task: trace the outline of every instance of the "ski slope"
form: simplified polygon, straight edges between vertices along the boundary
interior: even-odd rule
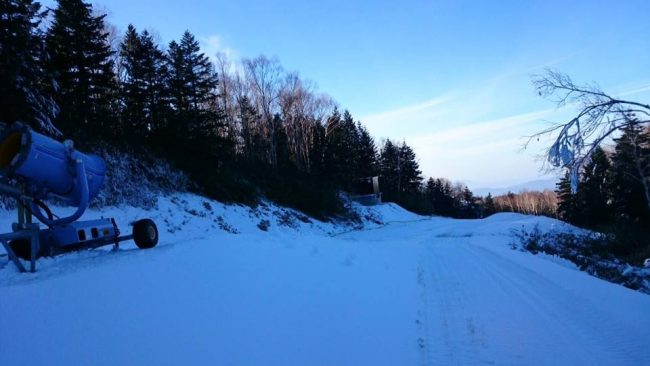
[[[586,275],[567,261],[511,250],[511,230],[538,225],[542,228],[566,227],[556,220],[511,214],[499,214],[483,220],[458,220],[420,217],[388,204],[361,213],[367,220],[364,231],[303,218],[292,220],[291,212],[269,205],[253,210],[239,206],[224,206],[192,195],[160,199],[158,210],[147,212],[127,207],[108,208],[88,215],[114,215],[124,223],[146,215],[154,217],[161,226],[162,241],[156,249],[141,251],[125,245],[120,251],[96,250],[40,260],[37,274],[19,274],[0,257],[0,365],[212,365],[624,365],[650,364],[650,296]],[[267,233],[256,227],[261,220],[270,221]],[[6,212],[2,224],[11,220]]]

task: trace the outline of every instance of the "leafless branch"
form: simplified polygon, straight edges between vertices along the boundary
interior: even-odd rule
[[[546,155],[547,161],[553,166],[566,168],[573,172],[573,180],[577,179],[577,174],[589,159],[594,150],[608,139],[617,131],[621,130],[627,126],[640,125],[644,126],[650,124],[650,104],[615,98],[602,91],[597,84],[581,85],[575,84],[569,76],[557,71],[547,69],[545,74],[533,76],[533,83],[539,95],[555,102],[560,107],[571,105],[579,105],[577,114],[569,120],[554,125],[528,137],[527,146],[532,141],[546,135],[554,135],[554,141],[548,149]],[[575,187],[576,181],[571,184]],[[650,208],[650,198],[648,204]]]

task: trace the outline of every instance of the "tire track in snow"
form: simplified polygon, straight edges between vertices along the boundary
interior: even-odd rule
[[[417,347],[418,347],[420,358],[420,364],[423,366],[427,366],[431,365],[429,332],[429,313],[429,290],[427,284],[427,280],[428,276],[426,263],[424,263],[424,257],[419,259],[417,271],[417,282],[420,290],[419,297],[420,302],[416,320],[418,331]]]
[[[598,353],[603,353],[601,360],[610,358],[619,361],[623,364],[641,364],[650,359],[650,349],[626,342],[630,339],[648,339],[648,334],[640,334],[612,320],[610,315],[592,305],[589,299],[582,298],[566,290],[556,283],[546,278],[541,274],[524,267],[482,246],[469,245],[468,249],[479,259],[491,258],[484,262],[488,270],[506,284],[510,284],[512,289],[518,292],[540,310],[539,314],[549,322],[554,322],[558,328],[563,329],[573,339],[578,339],[591,348],[591,357]],[[549,298],[550,293],[555,295]]]
[[[540,364],[544,365],[567,364],[644,364],[650,357],[650,350],[637,340],[648,339],[648,334],[636,334],[589,303],[588,299],[580,298],[542,275],[480,245],[471,244],[478,238],[438,238],[429,241],[424,250],[426,281],[429,292],[425,319],[428,319],[426,342],[429,364],[447,364],[451,365],[472,364]]]
[[[510,305],[509,314],[500,318],[498,327],[493,327],[492,337],[509,340],[519,347],[525,349],[535,347],[537,352],[541,351],[550,354],[554,352],[560,354],[553,363],[557,362],[561,364],[593,364],[592,356],[564,351],[567,346],[573,344],[580,335],[572,328],[570,323],[563,322],[547,304],[545,300],[527,290],[527,287],[535,287],[540,286],[532,279],[526,284],[520,282],[516,279],[520,274],[513,271],[506,273],[492,263],[492,259],[472,252],[472,244],[467,244],[463,247],[465,258],[473,263],[483,279],[483,283],[487,288],[491,288],[498,295],[499,302],[506,306]],[[495,344],[496,347],[509,348],[513,346],[506,343]],[[510,338],[507,333],[517,334],[523,341]],[[529,350],[520,356],[530,355],[533,350]],[[548,361],[537,362],[543,364]]]
[[[430,245],[425,256],[428,262],[429,274],[428,278],[431,284],[431,306],[427,309],[429,324],[428,345],[431,364],[459,365],[470,364],[490,364],[490,361],[481,357],[481,349],[485,347],[486,341],[482,326],[476,322],[466,310],[466,305],[470,296],[466,293],[466,289],[445,252],[434,253]],[[455,239],[444,238],[436,241],[456,245]],[[441,243],[436,243],[434,247],[440,248]]]

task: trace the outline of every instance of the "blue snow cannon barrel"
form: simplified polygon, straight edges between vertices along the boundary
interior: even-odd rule
[[[21,179],[27,186],[28,194],[38,198],[43,198],[49,194],[55,195],[73,205],[81,206],[85,205],[99,193],[105,177],[106,169],[103,159],[95,155],[82,153],[74,150],[71,141],[60,142],[31,130],[27,125],[15,123],[4,131],[0,136],[0,174],[4,177]],[[84,186],[78,179],[79,174],[74,168],[79,161],[83,163],[87,183],[88,195],[84,197]]]

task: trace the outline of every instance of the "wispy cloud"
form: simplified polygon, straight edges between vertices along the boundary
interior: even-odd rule
[[[389,123],[395,123],[396,120],[406,121],[415,118],[419,120],[435,118],[438,114],[438,109],[434,107],[443,105],[449,101],[449,97],[437,97],[421,103],[392,110],[376,114],[363,117],[362,120],[367,124],[375,126],[375,127]]]
[[[502,116],[503,111],[512,110],[511,105],[525,103],[526,99],[534,98],[528,75],[522,72],[514,73],[507,71],[477,83],[478,87],[458,88],[441,95],[436,96],[424,102],[362,117],[361,119],[373,132],[382,137],[390,137],[405,138],[413,135],[417,136],[454,127],[471,124],[484,120],[497,118]]]
[[[642,86],[628,90],[618,94],[619,97],[626,97],[641,94],[645,94],[645,93],[650,91],[650,84],[647,84]]]
[[[429,140],[434,138],[441,141],[449,140],[456,141],[460,141],[480,139],[495,135],[499,136],[512,133],[512,131],[522,132],[520,131],[528,128],[533,124],[538,127],[540,121],[554,113],[555,109],[546,109],[507,117],[493,120],[474,123],[422,136],[415,136],[412,141]]]
[[[414,148],[420,158],[420,164],[424,173],[429,176],[445,176],[453,179],[479,181],[487,183],[504,181],[513,183],[536,179],[547,175],[540,171],[541,165],[538,159],[549,140],[543,137],[541,141],[536,141],[526,150],[522,149],[527,140],[527,136],[541,129],[543,125],[542,120],[556,113],[551,109],[547,109],[453,128],[420,136],[413,136],[406,141]]]
[[[535,141],[526,149],[522,149],[527,137],[547,128],[551,121],[560,122],[567,120],[575,111],[576,105],[569,105],[559,108],[536,95],[531,79],[531,73],[543,73],[546,67],[559,67],[589,51],[583,48],[541,62],[527,54],[515,57],[500,66],[500,70],[495,69],[493,75],[482,80],[470,80],[471,85],[455,84],[454,89],[433,95],[426,101],[362,117],[363,121],[377,138],[403,139],[413,146],[420,159],[421,168],[427,176],[445,176],[452,179],[468,179],[482,181],[505,181],[509,179],[515,184],[523,180],[533,180],[545,175],[541,170],[543,164],[540,158],[545,152],[551,137],[547,136]],[[606,90],[616,96],[645,100],[650,93],[650,86],[646,80],[639,80],[634,84],[608,86]]]
[[[497,75],[481,83],[480,87],[456,91],[413,105],[361,118],[376,137],[387,137],[406,140],[418,154],[421,169],[426,176],[445,177],[456,180],[469,180],[490,183],[499,181],[514,184],[549,176],[541,171],[542,164],[538,159],[544,152],[546,140],[534,143],[524,150],[527,137],[547,127],[545,120],[558,118],[558,114],[563,113],[535,96],[529,83],[528,75],[523,72],[518,74],[509,72]],[[514,103],[532,111],[503,116],[502,111],[511,110]]]
[[[211,35],[206,37],[201,37],[199,40],[202,51],[212,60],[215,61],[217,53],[222,53],[229,58],[228,59],[232,60],[238,56],[236,51],[225,43],[222,37],[218,35]]]

